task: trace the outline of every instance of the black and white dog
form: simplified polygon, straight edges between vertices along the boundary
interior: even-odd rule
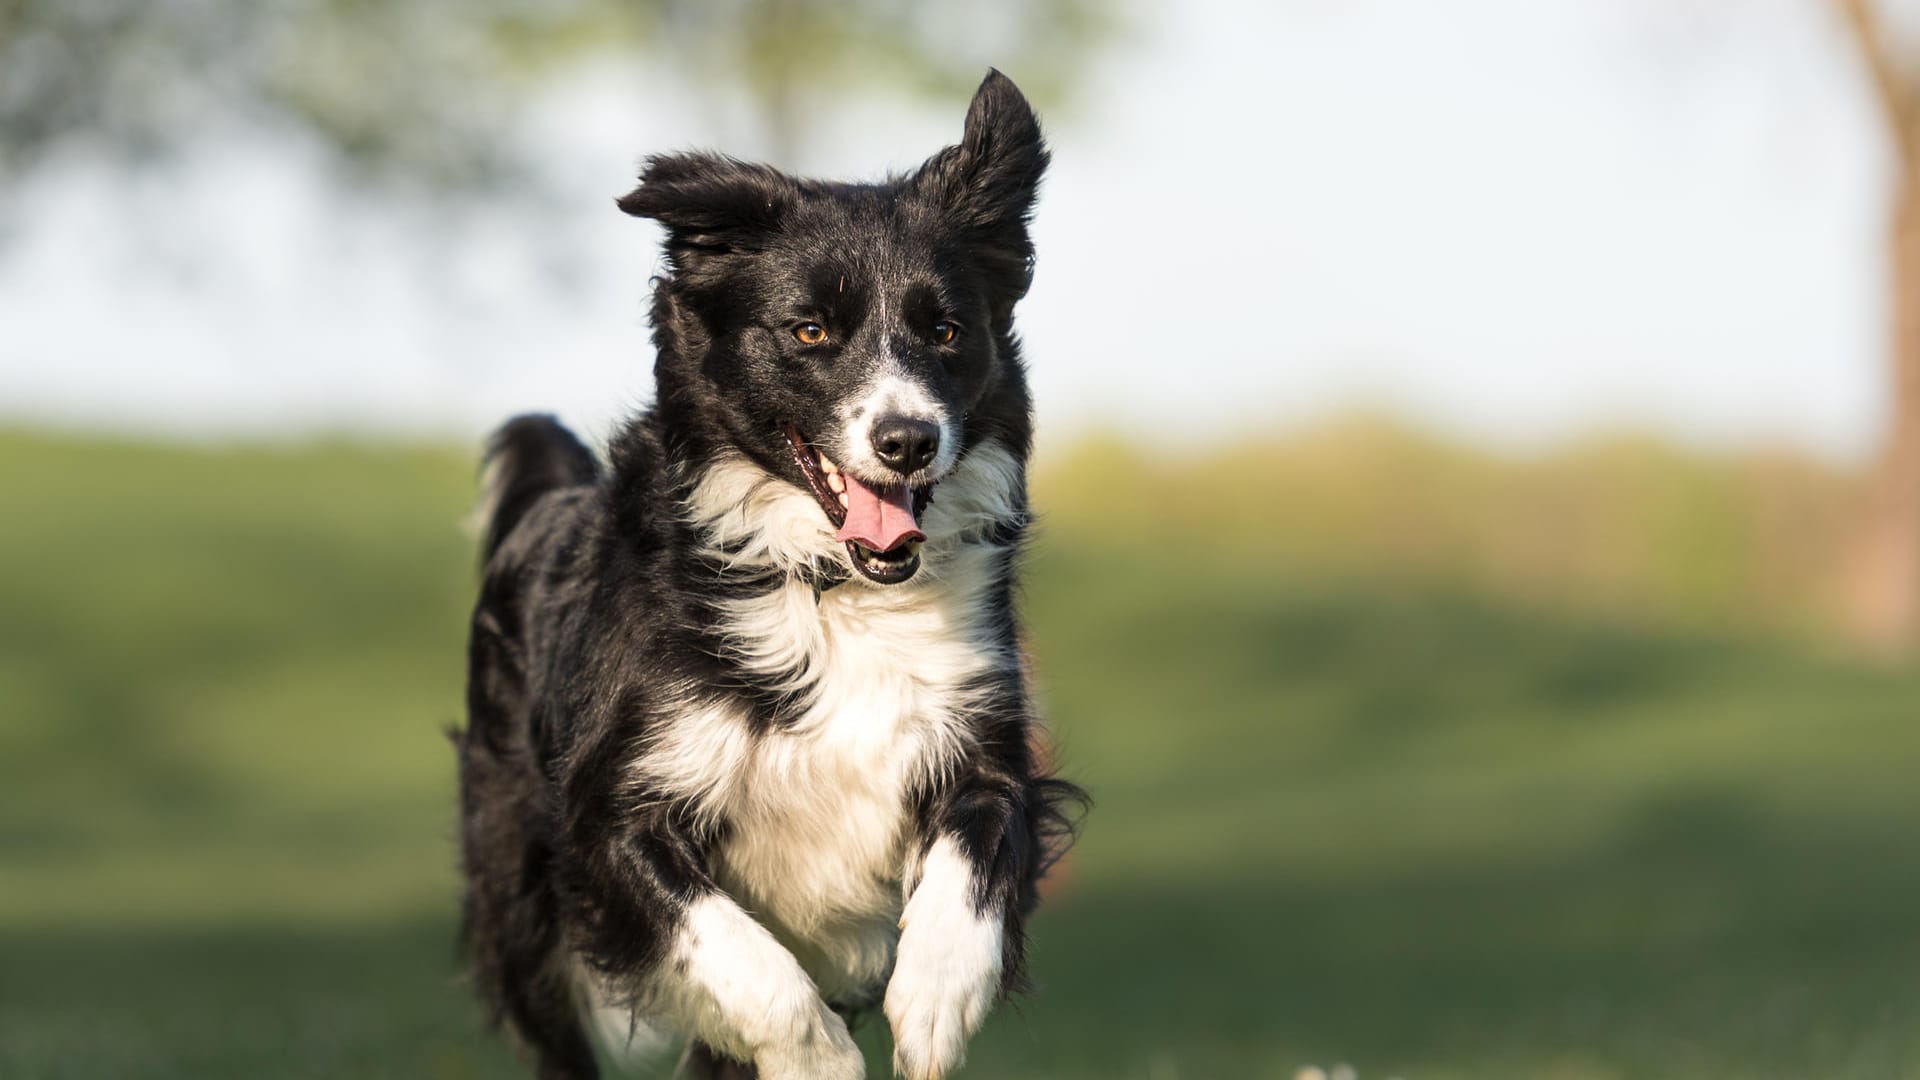
[[[607,466],[550,418],[519,417],[496,434],[489,457],[484,580],[470,633],[469,727],[460,735],[466,938],[483,994],[536,1057],[541,1077],[595,1077],[591,1027],[621,1046],[652,1029],[687,1038],[692,1072],[773,1080],[846,1080],[865,1072],[847,1025],[878,1006],[892,1027],[895,1071],[913,1080],[948,1076],[993,1003],[1023,983],[1024,928],[1042,873],[1063,848],[1078,790],[1037,763],[1014,599],[1014,568],[1030,517],[1025,477],[1032,417],[1012,314],[1032,278],[1028,219],[1048,157],[1035,116],[1014,84],[994,72],[973,97],[962,138],[907,175],[872,184],[824,183],[706,153],[654,156],[620,209],[664,224],[669,272],[654,285],[657,403],[615,435]]]

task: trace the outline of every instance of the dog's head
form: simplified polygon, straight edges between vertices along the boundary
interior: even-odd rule
[[[670,273],[657,286],[654,314],[659,352],[659,407],[672,425],[711,450],[736,451],[815,498],[857,571],[882,585],[907,581],[919,568],[920,522],[932,490],[972,450],[990,441],[1023,462],[1029,443],[1029,401],[1012,328],[1012,310],[1030,284],[1032,256],[1027,224],[1048,155],[1033,111],[1012,81],[993,71],[976,91],[961,138],[909,174],[868,185],[796,179],[770,167],[699,152],[651,157],[636,189],[618,202],[623,211],[663,223]]]

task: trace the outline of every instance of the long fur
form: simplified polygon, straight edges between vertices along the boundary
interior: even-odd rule
[[[1027,221],[1047,155],[1031,111],[1009,80],[992,73],[975,96],[963,138],[915,172],[872,185],[826,184],[707,154],[654,158],[621,208],[665,223],[670,272],[654,289],[657,404],[615,434],[606,468],[551,417],[516,418],[491,441],[483,502],[484,574],[471,626],[467,729],[459,734],[467,944],[481,996],[528,1050],[541,1077],[596,1077],[591,1029],[616,1051],[652,1044],[656,1029],[692,1042],[688,1069],[774,1080],[851,1080],[864,1072],[848,1023],[882,1013],[894,1033],[896,1070],[913,1080],[949,1075],[994,1001],[1025,986],[1025,927],[1042,873],[1064,851],[1081,793],[1038,761],[1013,582],[1030,517],[1026,486],[1031,410],[1011,314],[1031,274]],[[829,459],[876,489],[910,487],[924,544],[878,556],[841,539],[806,463]],[[913,465],[880,450],[879,426],[904,416],[937,442]],[[795,320],[826,328],[824,343],[795,336]]]

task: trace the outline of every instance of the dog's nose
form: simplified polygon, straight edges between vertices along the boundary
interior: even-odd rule
[[[889,416],[880,418],[873,426],[870,438],[875,453],[886,466],[904,475],[911,474],[925,467],[932,462],[938,450],[940,435],[940,426],[928,421],[900,416]]]

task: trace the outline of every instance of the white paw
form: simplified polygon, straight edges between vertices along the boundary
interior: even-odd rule
[[[943,1080],[964,1061],[967,1040],[978,1030],[998,995],[1002,970],[1003,930],[998,920],[977,915],[971,903],[970,869],[943,840],[929,853],[923,878],[907,904],[894,972],[883,1005],[894,1035],[894,1071],[908,1080]]]
[[[687,1033],[734,1060],[753,1060],[762,1080],[863,1080],[865,1063],[843,1020],[826,1005],[797,961],[761,926],[729,899],[713,895],[699,899],[686,910],[674,961],[666,969],[679,977],[663,981],[653,1000]]]
[[[822,1003],[817,1014],[794,1038],[762,1047],[753,1057],[760,1080],[864,1080],[864,1059],[842,1019]]]

